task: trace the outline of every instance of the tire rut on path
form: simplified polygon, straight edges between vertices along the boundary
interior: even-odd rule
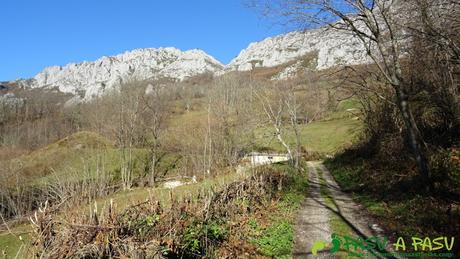
[[[366,237],[375,236],[382,237],[382,231],[377,224],[372,223],[373,220],[365,213],[365,209],[360,205],[354,202],[350,196],[342,191],[327,168],[320,162],[308,162],[309,196],[302,205],[302,207],[298,215],[297,222],[295,229],[295,240],[293,258],[339,258],[332,254],[327,250],[318,251],[317,256],[311,253],[314,242],[318,240],[326,241],[330,242],[333,231],[330,226],[331,216],[334,215],[351,228],[353,232],[352,235],[356,237]],[[321,186],[325,186],[331,195],[333,206],[327,205],[324,198],[321,195]],[[319,176],[318,170],[322,171],[323,184]]]

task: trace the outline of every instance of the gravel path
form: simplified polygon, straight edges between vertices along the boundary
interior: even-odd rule
[[[354,202],[349,195],[341,191],[328,169],[320,162],[308,162],[309,180],[309,196],[304,202],[298,215],[296,227],[293,258],[336,258],[338,257],[330,253],[328,245],[315,255],[312,254],[312,248],[317,240],[326,241],[330,244],[332,231],[330,226],[331,216],[336,215],[353,230],[352,235],[356,237],[382,236],[382,230],[373,222],[369,216],[365,214],[365,209],[360,205]],[[335,206],[331,206],[326,204],[320,190],[322,184],[326,187],[332,197],[332,201]],[[321,171],[324,182],[320,181],[319,170]]]
[[[308,164],[309,182],[309,196],[304,202],[298,216],[296,224],[295,243],[293,255],[293,258],[312,258],[311,249],[315,241],[320,240],[330,240],[331,232],[329,224],[330,214],[331,213],[325,205],[325,201],[320,192],[320,180],[317,169],[314,164],[309,162]],[[330,258],[330,253],[319,253],[314,258]]]

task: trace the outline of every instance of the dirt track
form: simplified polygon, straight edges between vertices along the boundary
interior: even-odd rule
[[[331,253],[331,236],[334,232],[331,228],[330,224],[332,215],[336,216],[353,231],[352,235],[358,237],[382,236],[382,232],[378,225],[373,222],[369,216],[365,214],[365,210],[362,206],[355,203],[349,195],[341,191],[328,169],[320,162],[308,162],[309,196],[304,202],[297,218],[293,258],[338,258],[335,254]],[[326,187],[331,196],[332,204],[325,202],[325,198],[321,194],[321,186]],[[319,245],[317,254],[313,255],[311,250],[316,241],[326,241],[325,246]],[[322,172],[322,180],[319,172]]]

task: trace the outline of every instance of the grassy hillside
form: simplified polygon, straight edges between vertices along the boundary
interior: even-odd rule
[[[18,158],[0,162],[6,167],[12,168],[15,173],[9,177],[9,183],[26,182],[30,184],[41,184],[62,178],[78,180],[89,178],[99,171],[104,171],[112,177],[118,177],[121,162],[120,150],[114,146],[113,142],[94,132],[84,131],[72,135],[31,153]],[[324,119],[307,124],[299,124],[302,145],[305,150],[322,155],[332,154],[345,147],[350,145],[360,132],[361,122],[356,117],[346,110],[357,106],[351,102],[343,102],[337,110]],[[169,118],[168,125],[171,129],[166,136],[172,143],[183,141],[180,136],[175,136],[176,128],[184,128],[200,125],[207,122],[207,112],[197,104],[194,110],[174,115]],[[286,152],[284,148],[273,135],[273,128],[268,124],[255,130],[254,149],[267,149],[279,152]],[[134,148],[133,152],[137,171],[143,171],[148,150],[144,149]],[[288,127],[285,132],[286,141],[293,147],[295,143],[292,130]],[[164,158],[165,164],[175,159]]]
[[[298,126],[301,133],[301,141],[303,149],[311,153],[315,153],[320,156],[331,155],[347,147],[352,145],[355,140],[359,137],[362,127],[362,123],[356,113],[358,105],[354,100],[348,100],[340,103],[336,110],[325,117],[324,119],[307,124],[299,124]],[[256,130],[256,148],[272,150],[278,152],[286,152],[285,148],[281,145],[274,135],[274,128],[269,125],[267,125]],[[284,132],[283,136],[286,142],[293,148],[295,145],[295,136],[289,126]]]
[[[3,162],[6,166],[10,167],[15,174],[10,176],[9,182],[13,183],[20,178],[22,182],[31,183],[56,172],[62,171],[66,171],[67,168],[82,169],[81,162],[87,160],[93,154],[102,151],[113,149],[113,144],[103,137],[91,132],[79,132],[40,149],[36,150],[31,153],[18,158]]]
[[[121,161],[121,149],[114,147],[113,143],[107,139],[93,132],[83,131],[72,135],[47,146],[17,158],[5,161],[0,161],[1,165],[10,169],[9,171],[14,173],[6,176],[6,182],[10,185],[24,184],[33,185],[38,185],[45,184],[51,181],[64,179],[77,181],[94,177],[99,173],[105,173],[109,177],[119,177]],[[134,160],[135,170],[141,170],[144,166],[147,150],[141,149],[132,149]]]
[[[320,121],[304,125],[300,125],[301,137],[301,142],[304,149],[311,152],[316,152],[322,154],[332,154],[341,149],[352,144],[353,140],[360,131],[360,123],[358,120],[350,118],[342,118],[326,121]],[[279,152],[285,152],[285,149],[273,135],[273,129],[269,127],[265,127],[258,130],[256,143],[262,148],[270,149]],[[295,137],[291,132],[285,135],[287,143],[294,147],[295,143]]]

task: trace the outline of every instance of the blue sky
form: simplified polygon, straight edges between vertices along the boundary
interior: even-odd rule
[[[30,78],[47,66],[56,65],[64,65],[71,62],[92,61],[104,55],[112,55],[136,48],[173,46],[185,50],[195,48],[202,49],[222,62],[227,63],[251,42],[284,32],[285,28],[275,26],[270,22],[261,18],[257,12],[244,6],[244,0],[72,0],[0,0],[0,34],[0,81],[12,80],[18,78]]]

